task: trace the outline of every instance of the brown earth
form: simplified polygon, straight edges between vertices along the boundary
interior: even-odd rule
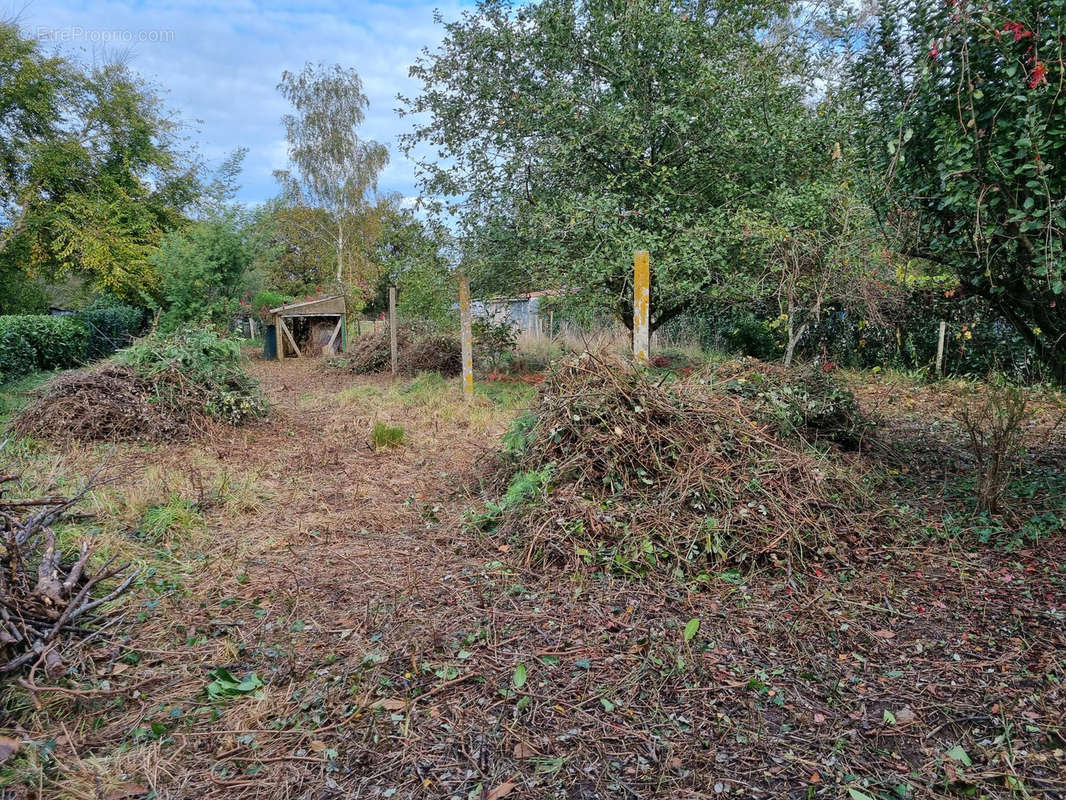
[[[87,642],[79,671],[51,682],[38,673],[4,691],[5,734],[24,743],[0,783],[13,797],[159,798],[701,798],[721,795],[771,798],[1008,797],[1063,797],[1066,771],[1066,543],[1062,533],[1006,551],[945,534],[943,524],[897,502],[900,545],[855,546],[849,566],[810,564],[801,572],[766,570],[748,575],[711,569],[702,581],[685,584],[653,570],[646,579],[623,578],[600,569],[536,573],[510,565],[510,548],[479,541],[461,525],[513,410],[482,399],[468,412],[455,381],[429,388],[330,371],[318,361],[254,364],[275,409],[269,421],[200,441],[123,448],[111,458],[129,476],[95,493],[86,509],[97,514],[107,546],[129,553],[142,568],[143,582],[127,602],[121,638]],[[20,451],[18,469],[42,486],[101,461],[105,450],[72,446],[55,454],[31,448]],[[254,672],[264,687],[212,700],[207,689],[222,667],[238,679]],[[367,441],[375,420],[405,427],[405,446],[376,452]],[[160,507],[193,509],[192,519],[151,534]],[[926,434],[937,414],[923,409]]]

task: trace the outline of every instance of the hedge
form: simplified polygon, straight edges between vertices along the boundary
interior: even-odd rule
[[[143,309],[119,303],[106,299],[99,299],[77,315],[88,325],[90,339],[84,360],[91,361],[108,356],[112,353],[129,345],[144,327],[145,313]]]
[[[0,383],[18,378],[33,371],[36,363],[36,353],[24,335],[14,327],[0,327]]]
[[[89,340],[89,331],[85,322],[72,316],[22,315],[0,316],[0,339],[3,350],[0,360],[6,378],[11,378],[39,370],[52,370],[72,367],[83,363]]]

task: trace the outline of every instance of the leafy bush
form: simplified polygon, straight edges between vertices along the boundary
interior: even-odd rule
[[[128,346],[144,327],[146,314],[144,309],[125,304],[108,297],[100,297],[77,315],[88,326],[89,338],[86,355],[86,361],[91,361],[106,357],[118,350]]]
[[[481,370],[496,371],[509,356],[513,355],[517,345],[518,331],[514,322],[507,320],[498,321],[479,317],[472,322],[473,353],[475,362]]]
[[[36,361],[36,355],[33,348],[22,334],[15,328],[0,326],[0,382],[17,378],[32,372]]]
[[[84,362],[89,339],[88,329],[84,322],[72,316],[28,315],[0,316],[0,331],[16,331],[30,347],[32,355],[23,373],[38,370],[50,370],[73,367]]]
[[[241,305],[244,309],[253,315],[263,324],[268,324],[272,322],[270,310],[293,301],[293,296],[272,290],[261,290],[253,298],[242,300]]]
[[[210,329],[189,327],[180,329],[169,335],[153,334],[142,339],[116,356],[117,361],[130,367],[138,377],[153,383],[156,401],[175,409],[195,408],[217,419],[232,424],[238,424],[247,419],[265,415],[267,404],[256,380],[248,376],[244,368],[246,359],[242,354],[237,340],[221,336]]]

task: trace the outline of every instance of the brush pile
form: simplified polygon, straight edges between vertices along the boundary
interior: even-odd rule
[[[833,363],[812,363],[792,368],[747,357],[726,362],[714,367],[709,380],[717,389],[746,399],[760,418],[784,434],[810,442],[829,441],[848,449],[857,449],[871,425],[860,413],[853,393],[833,376]]]
[[[11,428],[17,433],[45,438],[82,441],[167,440],[207,430],[216,421],[235,425],[267,413],[266,402],[255,380],[246,375],[244,359],[237,342],[203,329],[186,329],[167,336],[151,334],[97,368],[57,376],[15,419]]]
[[[841,467],[781,434],[763,421],[753,403],[692,378],[661,386],[622,362],[586,354],[559,366],[544,382],[531,414],[519,419],[506,440],[513,478],[505,494],[474,521],[483,530],[523,553],[526,564],[586,562],[619,571],[641,573],[666,562],[684,574],[700,574],[710,561],[744,565],[764,560],[789,562],[807,557],[832,558],[843,545],[856,544],[869,527],[864,486]]]
[[[446,377],[458,375],[462,370],[460,346],[457,336],[418,330],[408,326],[398,326],[397,331],[398,357],[399,367],[404,374],[416,374],[420,372],[437,372]],[[391,345],[389,329],[364,334],[357,339],[344,357],[334,360],[334,364],[356,374],[370,374],[389,371],[391,367]]]
[[[116,566],[113,556],[93,569],[89,564],[94,548],[83,542],[76,557],[66,557],[57,546],[56,534],[50,526],[60,519],[90,490],[101,483],[95,476],[71,498],[55,497],[13,499],[0,496],[0,529],[3,545],[0,555],[0,676],[40,663],[49,675],[63,671],[65,650],[110,623],[107,605],[127,591],[137,575],[136,571],[127,573],[129,564]],[[0,485],[18,481],[18,475],[0,476]],[[120,579],[117,585],[107,586],[107,582]]]

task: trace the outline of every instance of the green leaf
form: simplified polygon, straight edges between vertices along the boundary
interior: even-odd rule
[[[896,718],[894,714],[890,711],[886,709],[883,713],[883,720],[888,724],[892,725],[896,724]]]
[[[874,800],[874,798],[867,794],[859,790],[853,788],[849,788],[848,790],[850,798],[853,800]]]
[[[527,680],[527,667],[523,664],[518,664],[515,669],[512,678],[512,682],[515,688],[520,688],[524,686]]]
[[[685,643],[689,643],[695,637],[699,630],[700,626],[700,618],[695,618],[690,620],[686,625],[683,634]]]
[[[947,757],[959,762],[968,767],[972,766],[972,762],[967,752],[959,745],[946,752]]]

